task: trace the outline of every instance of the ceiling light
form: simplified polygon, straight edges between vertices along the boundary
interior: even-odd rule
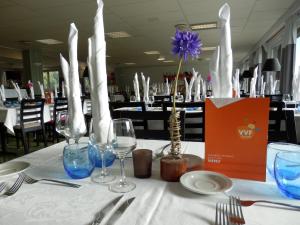
[[[199,30],[212,29],[217,28],[217,22],[211,22],[207,23],[203,23],[189,25],[191,26],[189,27],[193,30]]]
[[[201,47],[201,50],[204,51],[213,51],[217,48],[215,46],[211,46],[209,47]]]
[[[176,23],[175,28],[182,31],[190,29],[188,28],[190,27],[186,24],[177,24]]]
[[[127,65],[135,65],[137,63],[131,62],[127,62],[123,64]]]
[[[107,59],[108,58],[112,56],[106,55]]]
[[[173,63],[175,61],[171,60],[166,60],[162,62],[169,63]]]
[[[36,40],[36,42],[39,42],[44,44],[53,45],[57,44],[61,44],[64,43],[58,40],[52,39],[42,39],[40,40]]]
[[[122,38],[131,37],[131,35],[126,32],[122,31],[118,31],[120,32],[110,32],[105,34],[111,38]]]
[[[158,54],[159,56],[160,52],[159,51],[153,50],[152,51],[148,51],[144,52],[145,54],[150,55],[154,55]]]
[[[160,57],[156,60],[162,61],[165,60],[165,57],[163,56],[158,56]]]

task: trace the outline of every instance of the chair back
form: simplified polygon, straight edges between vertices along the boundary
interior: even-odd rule
[[[34,99],[24,99],[21,101],[20,114],[20,127],[25,131],[34,131],[42,129],[44,126],[44,100],[42,99],[38,100]]]
[[[170,111],[119,111],[115,111],[115,118],[127,118],[132,120],[135,128],[135,133],[137,138],[147,139],[170,140],[170,133],[168,123],[171,113]],[[183,141],[184,139],[184,128],[185,112],[181,110],[180,114],[181,138]],[[157,122],[161,121],[164,122],[163,123],[163,129],[150,129],[149,127],[149,123]],[[148,126],[145,126],[139,127],[143,129],[138,129],[138,128],[134,122],[137,120],[138,121],[146,121],[147,125]]]
[[[171,102],[171,96],[169,95],[163,95],[159,96],[154,96],[155,102]]]
[[[67,98],[55,98],[54,101],[53,118],[54,124],[56,124],[56,118],[58,113],[63,111],[67,111],[68,109],[68,102]]]
[[[185,114],[184,133],[184,139],[188,141],[200,141],[204,142],[205,140],[205,102],[179,102],[177,103],[176,104],[176,108],[181,108],[185,110]],[[167,103],[163,103],[163,111],[167,111],[168,107],[172,107],[173,106],[171,102]]]
[[[271,142],[278,142],[282,141],[292,143],[297,143],[296,132],[295,122],[294,117],[294,111],[292,110],[283,110],[285,106],[284,102],[273,101],[270,103],[269,120],[268,141]]]

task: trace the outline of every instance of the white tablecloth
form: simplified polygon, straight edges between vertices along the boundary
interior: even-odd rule
[[[77,225],[90,224],[95,215],[109,201],[120,194],[109,192],[107,186],[93,183],[89,178],[78,180],[70,180],[64,172],[61,156],[65,143],[60,143],[17,159],[31,163],[31,167],[27,172],[30,176],[47,178],[57,178],[81,184],[81,188],[77,189],[43,183],[29,184],[24,184],[16,194],[10,197],[0,197],[0,225],[36,225],[40,224],[47,225]],[[210,196],[195,194],[183,188],[180,183],[169,183],[161,180],[159,174],[159,161],[155,161],[153,165],[152,177],[148,179],[134,179],[131,159],[126,159],[126,170],[128,178],[137,184],[136,189],[124,195],[123,201],[133,196],[137,197],[115,224],[121,225],[214,225],[216,201],[228,202],[228,198],[222,193]],[[245,218],[248,225],[295,225],[300,223],[300,212],[271,206],[255,205],[244,209]],[[287,199],[280,194],[274,183],[268,183],[233,179],[234,187],[228,194],[240,195],[242,199],[266,199],[287,202],[300,205],[299,201]],[[204,143],[183,142],[184,152],[194,153],[203,157],[204,153]],[[138,148],[147,148],[155,150],[169,142],[164,141],[138,140]],[[112,169],[112,174],[119,175],[119,163],[115,163]]]
[[[4,106],[0,107],[0,122],[3,123],[11,134],[15,134],[14,133],[13,127],[19,123],[19,120],[20,108],[11,108],[3,107]],[[52,113],[51,110],[51,105],[46,105],[45,103],[44,108],[44,122],[47,122],[51,120]]]

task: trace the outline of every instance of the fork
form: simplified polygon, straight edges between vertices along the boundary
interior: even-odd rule
[[[283,206],[289,207],[297,209],[300,209],[300,206],[284,203],[271,201],[265,200],[239,200],[241,199],[237,200],[240,202],[241,206],[242,206],[246,207],[251,206],[256,203],[265,203],[278,205]],[[232,196],[231,196],[229,197],[236,198]]]
[[[229,213],[230,214],[229,219],[232,223],[237,224],[245,224],[245,220],[243,215],[242,208],[240,203],[240,199],[237,197],[230,196],[229,200],[229,204],[230,208]]]
[[[23,173],[20,173],[19,176],[11,188],[10,188],[2,195],[10,196],[16,193],[21,186],[24,180],[25,176]]]
[[[216,206],[215,224],[216,225],[229,225],[228,209],[228,205],[224,203],[217,203]]]
[[[24,174],[25,176],[25,182],[29,184],[33,184],[38,182],[41,181],[47,181],[57,183],[68,186],[69,187],[77,188],[81,187],[81,185],[67,182],[62,181],[58,180],[48,179],[35,179],[31,177],[26,174]]]
[[[3,182],[1,183],[0,184],[0,192],[1,192],[6,188],[7,184]]]

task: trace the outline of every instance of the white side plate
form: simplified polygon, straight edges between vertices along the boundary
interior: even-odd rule
[[[216,194],[222,192],[229,191],[232,187],[232,183],[231,179],[222,174],[210,171],[192,171],[182,175],[180,179],[180,183],[187,189],[191,191],[196,193],[209,195]]]
[[[29,163],[21,161],[16,161],[12,162],[9,162],[1,164],[0,165],[0,177],[2,177],[18,173],[23,171],[29,167],[30,165]]]

